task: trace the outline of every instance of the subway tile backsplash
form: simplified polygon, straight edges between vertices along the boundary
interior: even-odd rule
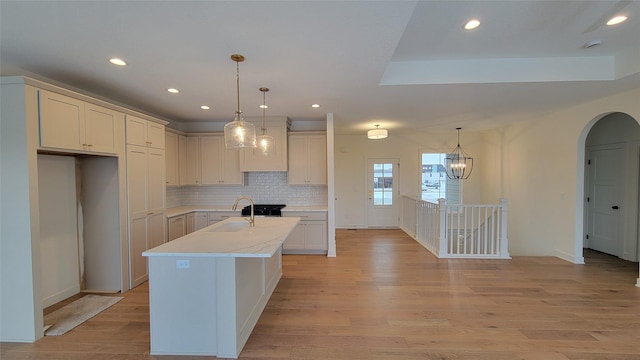
[[[211,206],[224,205],[232,206],[237,197],[245,195],[251,197],[255,203],[280,203],[294,206],[327,206],[327,186],[312,185],[294,186],[287,185],[287,172],[248,172],[247,185],[213,186],[195,186],[167,187],[166,194],[166,207],[207,205]]]

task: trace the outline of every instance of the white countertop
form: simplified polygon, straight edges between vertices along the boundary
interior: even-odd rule
[[[235,211],[231,209],[232,205],[226,206],[208,206],[197,205],[193,206],[184,206],[169,208],[165,210],[166,215],[168,218],[185,214],[193,212],[212,212],[216,211],[225,212],[233,212],[240,216],[241,212],[241,208]],[[284,212],[327,212],[328,210],[327,206],[287,206],[281,210]]]
[[[141,253],[145,256],[194,256],[217,257],[272,257],[295,227],[300,219],[299,217],[255,217],[255,227],[248,227],[247,217],[232,217]]]

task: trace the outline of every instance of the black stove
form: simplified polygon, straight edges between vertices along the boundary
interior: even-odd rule
[[[254,216],[282,216],[281,209],[287,205],[281,204],[254,204]],[[244,216],[249,216],[251,213],[251,206],[250,205],[243,207],[241,214]]]

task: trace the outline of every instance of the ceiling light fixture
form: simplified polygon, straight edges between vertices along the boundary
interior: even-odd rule
[[[314,108],[318,108],[321,106],[318,104],[312,104],[311,107]]]
[[[464,152],[460,145],[459,135],[461,128],[456,128],[458,133],[458,143],[456,147],[453,151],[445,156],[445,163],[446,173],[449,179],[467,179],[470,175],[472,171],[473,167],[473,158]]]
[[[203,110],[209,110],[210,108],[210,107],[206,105],[202,105],[200,108]]]
[[[266,101],[266,92],[270,91],[267,87],[262,87],[258,89],[263,93],[263,104],[259,107],[262,108],[262,122],[261,135],[257,137],[257,144],[263,156],[269,155],[269,150],[273,149],[274,143],[274,138],[267,134],[266,123],[266,119],[265,112],[267,108]]]
[[[471,30],[475,29],[480,25],[480,21],[476,19],[471,19],[473,20],[469,20],[464,26],[464,29],[467,30]]]
[[[175,88],[170,88],[166,90],[169,92],[175,94],[179,93],[179,90]]]
[[[627,20],[627,17],[623,15],[619,15],[612,18],[608,21],[607,21],[606,25],[610,26],[619,24]]]
[[[239,149],[249,147],[255,148],[257,145],[254,125],[243,120],[242,112],[240,108],[239,71],[239,63],[245,60],[244,56],[237,54],[231,55],[231,60],[236,62],[236,70],[237,107],[234,120],[224,125],[224,129],[225,149]]]
[[[112,58],[108,61],[113,64],[115,65],[122,66],[126,66],[127,64],[124,60],[117,58]]]
[[[380,124],[375,124],[376,129],[369,130],[367,131],[367,135],[368,139],[376,140],[379,139],[383,139],[388,137],[388,130],[379,128]]]

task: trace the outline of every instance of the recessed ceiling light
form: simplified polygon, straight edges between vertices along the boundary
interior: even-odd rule
[[[206,105],[202,105],[200,108],[203,110],[209,110],[210,108],[210,107]]]
[[[480,21],[476,19],[472,19],[465,24],[464,27],[465,30],[471,30],[475,29],[480,25]]]
[[[179,93],[179,90],[174,88],[170,88],[166,90],[168,91],[168,92],[176,94]]]
[[[112,58],[108,61],[113,64],[115,65],[122,66],[126,66],[127,64],[126,62],[121,59],[117,58]]]
[[[267,105],[263,104],[262,103],[259,107],[262,109],[266,109],[269,107]]]
[[[313,108],[318,108],[321,106],[318,104],[314,104],[310,106]]]
[[[623,15],[619,15],[621,16],[616,16],[607,21],[606,25],[612,26],[610,25],[616,25],[621,23],[628,19],[627,18],[627,17]]]

